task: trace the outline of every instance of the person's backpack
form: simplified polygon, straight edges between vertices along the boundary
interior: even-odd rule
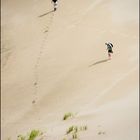
[[[108,43],[107,48],[108,50],[112,50],[111,44],[110,46]]]
[[[107,43],[112,47],[113,47],[113,44],[111,43]]]

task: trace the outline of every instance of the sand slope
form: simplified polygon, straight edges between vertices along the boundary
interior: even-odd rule
[[[88,125],[88,130],[80,135],[80,140],[91,140],[95,139],[102,140],[138,140],[138,63],[138,46],[139,42],[138,29],[138,0],[94,0],[83,0],[59,1],[59,8],[55,13],[51,11],[53,7],[49,0],[44,1],[34,0],[27,1],[9,0],[6,1],[2,0],[2,23],[1,27],[2,31],[2,76],[1,80],[2,88],[2,140],[6,139],[10,137],[15,140],[18,134],[24,134],[33,129],[47,130],[47,140],[59,140],[63,138],[67,128],[72,125]],[[114,45],[114,50],[113,59],[110,61],[107,60],[107,54],[104,42],[111,41]],[[72,112],[77,114],[74,119],[69,120],[65,122],[62,121],[63,115],[67,112]],[[103,135],[97,135],[101,131],[106,133]]]

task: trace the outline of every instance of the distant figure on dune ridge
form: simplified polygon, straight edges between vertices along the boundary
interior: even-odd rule
[[[109,60],[111,60],[111,53],[113,53],[112,47],[113,49],[113,44],[109,42],[104,44],[107,45],[108,55]]]
[[[52,1],[54,4],[54,11],[56,11],[58,6],[58,0],[52,0]]]

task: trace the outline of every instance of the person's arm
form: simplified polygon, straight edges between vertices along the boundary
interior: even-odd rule
[[[108,50],[108,47],[106,43],[105,44],[107,48],[105,49]]]

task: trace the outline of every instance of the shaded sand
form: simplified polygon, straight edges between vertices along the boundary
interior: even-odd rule
[[[138,0],[86,0],[72,0],[68,1],[60,0],[57,12],[52,12],[53,7],[49,0],[44,1],[34,0],[27,1],[9,0],[6,1],[2,0],[2,22],[1,26],[2,32],[2,72],[2,76],[1,80],[2,92],[1,96],[2,105],[1,109],[2,115],[2,139],[5,140],[9,137],[14,140],[20,134],[24,134],[33,129],[39,129],[45,132],[47,140],[59,140],[63,139],[67,128],[72,125],[87,125],[88,129],[86,132],[80,133],[80,140],[138,140],[138,117],[139,119],[138,110],[138,69],[138,46],[139,42],[138,29]],[[108,60],[105,43],[111,41],[114,45],[114,52],[112,60]],[[62,121],[63,115],[68,112],[76,113],[75,117],[65,122]]]

